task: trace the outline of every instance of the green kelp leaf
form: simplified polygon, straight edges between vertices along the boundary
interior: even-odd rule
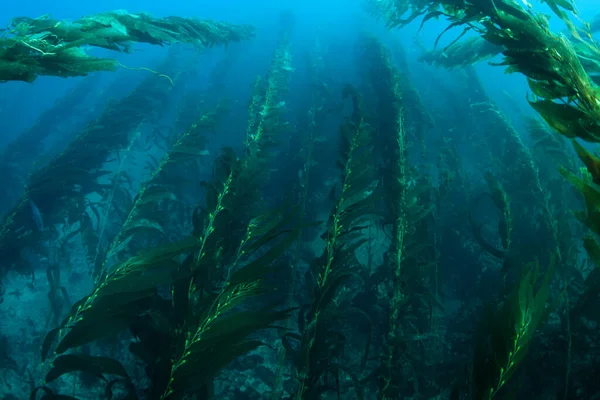
[[[592,142],[600,142],[600,125],[590,126],[584,126],[583,123],[589,119],[588,115],[582,111],[570,105],[566,104],[556,103],[550,100],[538,100],[529,102],[532,106],[554,130],[569,138],[579,138],[585,141]]]
[[[164,260],[172,259],[173,257],[195,251],[199,248],[199,242],[197,238],[192,236],[189,236],[177,242],[168,244],[155,248],[143,250],[139,252],[138,257],[145,259],[152,260],[152,262],[160,262]]]
[[[109,280],[106,285],[100,290],[99,295],[104,296],[117,295],[129,292],[145,292],[155,288],[160,285],[170,285],[174,280],[176,276],[175,274],[180,267],[180,263],[173,260],[167,260],[162,263],[150,265],[148,268],[140,270],[139,269],[116,279]]]
[[[104,379],[103,374],[117,375],[123,377],[130,378],[120,362],[114,359],[106,357],[92,356],[80,354],[69,354],[60,356],[53,361],[52,367],[45,377],[45,382],[49,383],[65,374],[73,372],[82,372]]]
[[[419,31],[423,28],[424,24],[429,20],[433,18],[438,19],[438,17],[443,16],[446,14],[442,11],[438,11],[436,10],[437,11],[432,11],[426,14],[423,18],[419,28]]]
[[[575,95],[576,93],[574,89],[570,87],[557,84],[553,81],[548,81],[534,80],[530,78],[527,78],[528,83],[530,88],[535,95],[541,98],[550,100],[554,100],[562,98],[569,98]]]

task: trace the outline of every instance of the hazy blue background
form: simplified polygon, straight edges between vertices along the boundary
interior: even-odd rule
[[[3,1],[0,26],[4,26],[12,17],[21,16],[36,17],[47,13],[58,19],[75,19],[88,14],[117,9],[125,9],[132,12],[147,12],[157,16],[177,15],[222,20],[234,23],[248,23],[257,27],[258,37],[247,45],[251,55],[237,75],[244,74],[244,78],[239,81],[241,91],[247,91],[255,74],[264,74],[272,53],[281,11],[292,10],[297,19],[294,35],[294,53],[301,55],[304,47],[309,51],[317,35],[324,44],[325,51],[339,54],[338,62],[346,63],[336,66],[341,77],[346,73],[351,76],[353,69],[353,60],[357,34],[362,30],[373,32],[388,38],[393,37],[402,42],[410,59],[415,61],[421,51],[415,45],[418,23],[402,30],[387,33],[382,26],[367,15],[362,9],[360,0],[256,0],[220,0],[216,1],[166,0],[141,1],[125,0],[84,1],[78,0],[60,0],[54,1]],[[74,84],[76,80],[50,77],[41,77],[32,84],[20,82],[4,83],[0,85],[0,147],[28,126],[34,117]],[[491,93],[501,103],[507,100],[502,91],[511,96],[524,109],[530,109],[525,101],[526,84],[519,75],[504,76],[502,69],[481,64],[478,68]],[[111,54],[124,64],[133,67],[149,67],[167,50],[148,46],[137,46],[140,51],[130,55]],[[431,47],[436,37],[448,24],[442,21],[429,21],[418,35],[419,39],[427,48]],[[589,20],[600,10],[597,0],[578,1],[579,10],[584,19]],[[411,67],[417,80],[427,79],[427,74],[438,73],[446,79],[452,80],[452,75],[439,71],[433,71],[415,62]],[[538,0],[530,0],[536,9],[550,13]],[[553,25],[558,31],[564,28],[556,17],[551,18]],[[460,32],[449,33],[448,40]]]

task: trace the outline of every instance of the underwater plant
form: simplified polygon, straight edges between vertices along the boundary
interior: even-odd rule
[[[492,304],[488,305],[483,319],[481,320],[477,334],[473,363],[473,398],[477,400],[491,400],[497,398],[498,394],[505,388],[513,375],[524,359],[538,328],[545,320],[552,310],[548,305],[550,290],[550,282],[554,269],[554,263],[549,266],[541,278],[539,263],[526,267],[519,282],[510,295],[500,305]]]
[[[327,230],[321,237],[327,244],[321,256],[316,259],[310,269],[307,281],[310,303],[301,309],[298,319],[298,333],[287,333],[283,339],[297,372],[297,387],[293,396],[296,399],[312,399],[328,391],[341,392],[340,376],[345,374],[352,379],[358,399],[363,397],[360,380],[356,374],[343,360],[346,335],[340,328],[340,323],[350,314],[357,314],[366,320],[370,327],[370,319],[364,311],[348,305],[352,297],[346,286],[353,277],[361,277],[357,274],[358,264],[354,252],[367,242],[362,232],[374,212],[378,182],[371,160],[371,131],[364,118],[360,95],[351,87],[344,88],[344,97],[350,97],[353,103],[353,113],[341,127],[341,149],[338,163],[342,176],[341,187],[327,225]],[[369,353],[370,334],[360,363],[364,367]]]
[[[156,18],[144,13],[130,13],[124,10],[117,10],[87,16],[72,22],[56,20],[47,15],[36,18],[19,17],[12,20],[8,30],[0,36],[0,82],[14,80],[33,82],[39,75],[48,75],[64,77],[84,76],[91,72],[115,70],[120,64],[114,59],[94,57],[85,52],[84,46],[98,47],[110,50],[129,53],[133,51],[131,47],[133,43],[145,43],[162,46],[167,44],[182,43],[192,44],[201,48],[249,39],[254,36],[254,29],[247,25],[235,25],[219,22],[178,17]]]
[[[465,40],[455,42],[447,46],[442,50],[434,50],[426,51],[419,59],[435,66],[440,66],[449,69],[459,68],[474,64],[481,61],[491,59],[501,53],[502,48],[478,36],[474,36]]]
[[[596,142],[600,141],[600,126],[598,120],[600,113],[600,106],[597,100],[597,88],[583,67],[574,46],[565,37],[555,34],[548,29],[547,17],[534,11],[530,8],[526,9],[513,0],[499,0],[494,6],[477,3],[464,3],[458,7],[446,1],[430,1],[390,0],[377,3],[379,10],[378,14],[387,20],[389,26],[401,26],[423,14],[423,23],[429,19],[444,16],[452,22],[443,33],[454,27],[465,26],[460,38],[468,31],[473,30],[486,40],[502,48],[503,60],[499,65],[507,66],[507,73],[519,72],[527,77],[529,86],[536,97],[529,101],[532,106],[554,130],[570,138],[577,137],[587,141]],[[578,39],[578,44],[597,57],[599,51],[590,38],[586,41],[582,39],[563,9],[566,9],[577,16],[576,12],[571,1],[559,2],[548,0],[546,2],[555,14],[564,21],[572,35]],[[410,10],[411,14],[407,21],[400,17]],[[569,103],[559,102],[564,98],[569,98]],[[403,13],[394,13],[389,10],[399,10]],[[478,19],[477,23],[471,23],[474,18]]]
[[[212,399],[212,380],[218,372],[236,358],[262,345],[261,340],[248,340],[248,336],[260,330],[273,327],[273,323],[289,316],[289,310],[273,311],[273,304],[254,310],[244,306],[251,298],[271,292],[264,280],[267,274],[273,272],[274,262],[295,239],[295,230],[281,230],[291,219],[284,208],[254,218],[249,225],[246,237],[239,244],[239,258],[231,265],[222,267],[220,276],[214,276],[209,282],[196,280],[201,275],[206,277],[208,263],[202,263],[206,241],[201,237],[191,236],[177,243],[143,251],[118,265],[99,281],[92,293],[74,304],[67,318],[46,336],[42,349],[42,360],[51,356],[42,390],[52,391],[48,385],[63,375],[78,371],[98,376],[117,375],[117,380],[105,380],[107,393],[116,385],[123,385],[133,399],[137,390],[154,399],[176,399],[195,394],[200,399]],[[128,328],[135,339],[130,344],[129,351],[143,363],[149,380],[148,386],[137,388],[119,359],[70,351],[88,343],[111,337]],[[158,292],[158,287],[170,286],[170,298],[165,299]],[[251,257],[258,250],[277,241],[261,256]]]

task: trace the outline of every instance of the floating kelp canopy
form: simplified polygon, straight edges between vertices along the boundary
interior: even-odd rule
[[[222,22],[176,17],[155,18],[145,13],[130,13],[124,10],[118,10],[88,16],[72,22],[68,21],[56,20],[47,15],[36,18],[20,17],[13,19],[8,27],[0,37],[0,81],[9,81],[13,80],[31,82],[41,75],[48,75],[64,77],[84,76],[91,72],[115,70],[118,64],[113,58],[97,58],[86,53],[84,46],[90,46],[129,53],[134,43],[145,43],[162,46],[166,44],[183,43],[206,47],[244,40],[254,36],[254,28],[248,25],[235,25]]]

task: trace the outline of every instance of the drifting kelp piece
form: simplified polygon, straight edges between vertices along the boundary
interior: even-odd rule
[[[482,38],[503,48],[504,61],[498,65],[507,65],[507,72],[520,72],[530,79],[532,90],[543,96],[541,100],[535,100],[532,104],[553,128],[567,137],[578,137],[590,141],[599,141],[600,137],[598,128],[600,111],[599,89],[582,65],[574,46],[566,37],[552,33],[549,28],[548,18],[511,0],[498,0],[494,2],[464,2],[460,4],[448,0],[408,1],[410,7],[400,8],[404,13],[409,9],[422,12],[428,8],[430,12],[425,18],[444,16],[452,22],[447,30],[453,27],[464,26],[466,30],[472,30],[480,34]],[[589,34],[584,42],[563,10],[575,11],[572,2],[568,0],[553,1],[547,0],[548,5],[564,21],[573,36],[583,45],[587,46],[587,51],[597,55],[598,51]],[[396,3],[406,4],[407,0],[387,0],[379,2],[380,8],[389,9]],[[392,13],[384,15],[388,21],[397,21],[401,16]],[[562,101],[565,96],[569,97],[567,103]]]
[[[429,51],[420,56],[419,60],[435,66],[440,66],[450,70],[456,68],[464,67],[468,65],[472,65],[481,61],[488,60],[502,53],[502,47],[496,45],[477,36],[475,36],[465,40],[461,40],[451,44],[443,49]]]
[[[115,43],[123,36],[129,37],[131,42],[143,42],[156,45],[161,45],[176,43],[190,43],[202,46],[224,45],[230,42],[240,41],[254,36],[254,29],[247,25],[231,25],[225,23],[172,16],[163,18],[155,18],[148,14],[142,13],[129,13],[125,9],[92,15],[75,21],[75,25],[80,25],[83,32],[96,32],[98,37],[109,38],[116,36]]]
[[[475,388],[475,398],[482,400],[491,400],[496,398],[498,394],[506,385],[525,357],[537,329],[541,325],[552,310],[547,305],[550,291],[549,284],[555,267],[553,260],[540,280],[540,268],[538,264],[527,267],[515,289],[499,308],[494,304],[489,305],[481,322],[477,333],[473,364],[473,377]]]
[[[0,37],[0,81],[18,80],[32,82],[40,75],[50,75],[63,77],[82,76],[95,71],[109,71],[117,68],[118,62],[114,59],[92,57],[83,50],[84,46],[99,47],[114,51],[131,52],[131,43],[148,43],[154,45],[181,43],[194,44],[201,47],[226,44],[251,38],[254,34],[254,29],[246,25],[231,25],[226,23],[177,17],[156,18],[144,13],[135,14],[122,10],[91,15],[72,22],[54,20],[49,16],[43,16],[35,19],[20,17],[12,20],[9,32]]]

